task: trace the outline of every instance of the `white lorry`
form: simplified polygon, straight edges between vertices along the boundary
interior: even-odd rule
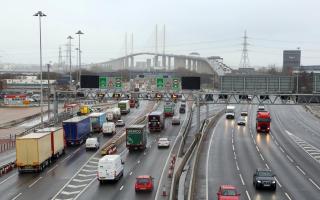
[[[114,122],[105,122],[103,125],[103,134],[106,135],[114,135],[116,132],[116,127]]]
[[[234,119],[235,117],[235,106],[229,105],[227,105],[226,112],[225,112],[226,114],[226,118],[229,119]]]
[[[119,180],[123,175],[124,168],[122,160],[120,155],[106,155],[100,159],[98,163],[98,179],[102,184],[104,181],[113,180]]]
[[[121,115],[122,114],[128,114],[130,111],[130,107],[129,100],[123,100],[118,103],[118,108],[120,108]]]

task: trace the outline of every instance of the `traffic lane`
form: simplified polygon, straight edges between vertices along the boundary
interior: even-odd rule
[[[246,126],[238,126],[235,122],[234,141],[236,159],[238,163],[239,167],[239,179],[241,180],[241,184],[246,187],[246,193],[242,194],[248,199],[264,200],[265,199],[287,199],[284,193],[279,186],[275,192],[271,191],[263,190],[256,190],[253,185],[253,174],[257,168],[267,168],[266,166],[265,159],[263,159],[263,155],[258,151],[253,138],[254,138],[253,133],[251,129],[252,124],[255,120],[254,116],[255,116],[256,109],[252,105],[249,109],[249,115],[247,118],[247,122]]]
[[[204,153],[207,152],[208,160],[201,160],[206,163],[200,163],[199,169],[206,169],[202,166],[205,164],[208,172],[205,177],[207,177],[208,181],[208,199],[215,199],[217,195],[215,194],[218,190],[220,185],[235,185],[240,193],[244,196],[245,188],[243,187],[239,178],[239,172],[238,172],[232,147],[233,141],[234,121],[225,119],[225,116],[222,116],[214,128],[209,131],[212,135],[206,145],[206,148],[202,149]],[[205,186],[197,184],[198,191]],[[203,194],[196,194],[203,198]]]
[[[273,124],[271,128],[272,132],[272,142],[274,142],[276,146],[280,149],[280,153],[284,155],[293,168],[295,168],[297,174],[303,178],[300,179],[302,183],[306,182],[307,183],[301,186],[303,187],[299,187],[291,192],[293,193],[301,189],[304,191],[300,193],[306,192],[305,190],[309,191],[307,196],[313,193],[319,194],[320,190],[320,175],[319,177],[320,172],[319,163],[317,162],[293,141],[287,133],[283,125],[278,118],[277,114],[272,113],[277,120],[273,120]]]
[[[319,149],[320,149],[320,141],[319,124],[319,120],[314,120],[312,115],[305,112],[302,108],[298,109],[297,107],[302,107],[300,106],[293,106],[293,108],[287,106],[276,109],[270,107],[271,110],[277,114],[283,125],[286,129],[287,130],[295,135],[300,138],[306,141],[310,144]],[[303,112],[304,114],[305,115],[301,116]]]
[[[166,119],[166,127],[165,132],[157,133],[152,133],[148,134],[148,148],[143,152],[131,152],[129,153],[125,162],[125,168],[124,175],[121,180],[104,185],[100,185],[98,181],[95,181],[82,195],[79,199],[120,199],[118,200],[127,199],[154,199],[157,189],[162,170],[175,138],[180,130],[180,126],[171,126],[171,120]],[[154,181],[155,185],[154,190],[150,193],[135,194],[134,187],[135,177],[142,174],[147,174],[151,175],[155,177]],[[171,141],[170,148],[166,149],[158,149],[157,146],[157,142],[156,142],[159,137],[168,137]]]
[[[36,193],[38,198],[40,196],[46,199],[57,191],[64,185],[66,181],[72,177],[77,171],[95,152],[91,151],[85,151],[85,146],[83,145],[78,147],[69,147],[67,148],[65,156],[60,158],[59,160],[44,171],[43,173],[37,174],[28,179],[20,178],[13,182],[11,182],[15,179],[4,182],[10,190],[6,190],[5,193],[15,194],[19,193],[23,193],[23,198],[29,198],[28,194],[32,199]],[[127,115],[121,117],[126,121],[133,120],[140,114],[145,111],[142,109],[135,109]],[[102,144],[112,138],[110,137],[105,137],[101,134],[99,135],[101,144]],[[29,187],[30,183],[40,179],[38,178],[43,177],[37,182],[36,187]],[[37,188],[40,184],[44,189],[39,191]],[[49,170],[50,176],[46,175]],[[27,174],[22,174],[18,177],[26,175]],[[17,189],[16,185],[20,186]]]

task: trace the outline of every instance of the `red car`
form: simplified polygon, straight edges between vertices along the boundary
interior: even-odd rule
[[[153,177],[152,177],[149,175],[141,175],[143,176],[139,176],[136,178],[135,189],[136,192],[141,191],[152,191],[154,186],[153,185]]]
[[[236,187],[232,185],[221,185],[218,192],[217,191],[218,200],[240,200],[240,195],[237,191]]]

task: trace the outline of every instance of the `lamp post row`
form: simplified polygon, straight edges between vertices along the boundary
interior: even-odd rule
[[[44,17],[48,16],[41,11],[39,11],[33,15],[39,18],[39,30],[40,50],[40,81],[41,79],[40,88],[40,99],[41,119],[41,124],[42,128],[44,127],[43,112],[43,85],[42,80],[43,82],[42,71],[42,38],[41,19],[43,17]],[[79,52],[78,60],[79,58],[78,65],[79,73],[77,79],[78,77],[78,79],[80,83],[81,71],[81,54],[80,37],[83,33],[84,34],[80,29],[76,34],[78,35],[78,41],[79,39],[78,46],[78,54]],[[71,59],[71,39],[74,39],[70,36],[68,36],[67,39],[69,39],[69,56],[70,56],[69,60],[70,80],[70,89],[72,85],[71,66]],[[50,111],[50,100],[50,94],[48,94],[48,119],[49,121]],[[48,65],[48,74],[49,72],[49,63]],[[49,86],[49,79],[48,81],[48,88]]]

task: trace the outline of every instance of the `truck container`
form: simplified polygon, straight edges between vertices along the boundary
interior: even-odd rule
[[[146,125],[140,125],[135,124],[137,125],[131,125],[126,128],[126,147],[127,147],[129,151],[141,149],[145,149],[146,148],[147,140],[147,136]]]
[[[92,132],[98,132],[98,133],[102,131],[103,123],[106,122],[106,113],[100,112],[94,112],[96,113],[92,113],[88,116],[90,117],[91,127]]]
[[[128,114],[130,111],[130,107],[129,100],[123,100],[118,103],[118,108],[120,108],[121,115],[122,114]]]
[[[165,104],[164,107],[164,113],[165,117],[172,117],[174,115],[174,111],[175,107],[174,103],[169,103],[169,102]]]
[[[90,122],[90,118],[86,116],[79,116],[63,121],[63,126],[66,143],[68,145],[75,145],[82,144],[89,135],[90,133],[91,127]]]
[[[16,138],[16,165],[18,169],[19,173],[26,172],[39,172],[43,170],[46,166],[50,165],[52,161],[64,152],[64,146],[63,137],[63,133],[59,131],[53,131],[49,132],[31,133],[21,137]]]
[[[103,134],[106,135],[112,135],[116,134],[116,127],[114,122],[105,122],[103,125]]]
[[[152,111],[148,116],[148,125],[149,131],[153,132],[154,131],[160,131],[165,128],[165,122],[164,113],[161,111]]]
[[[110,108],[106,110],[106,117],[107,121],[113,122],[117,120],[121,119],[121,115],[120,108],[116,107],[112,108]]]
[[[51,141],[53,157],[56,158],[57,158],[62,154],[64,154],[66,144],[64,136],[63,128],[61,127],[47,127],[49,128],[45,128],[36,130],[36,133],[50,133],[51,135]]]
[[[270,112],[266,111],[259,111],[257,112],[256,121],[256,129],[257,133],[262,132],[268,133],[270,132],[270,128],[271,120]]]
[[[229,119],[234,119],[235,117],[235,106],[229,105],[228,105],[226,109],[226,118]]]

